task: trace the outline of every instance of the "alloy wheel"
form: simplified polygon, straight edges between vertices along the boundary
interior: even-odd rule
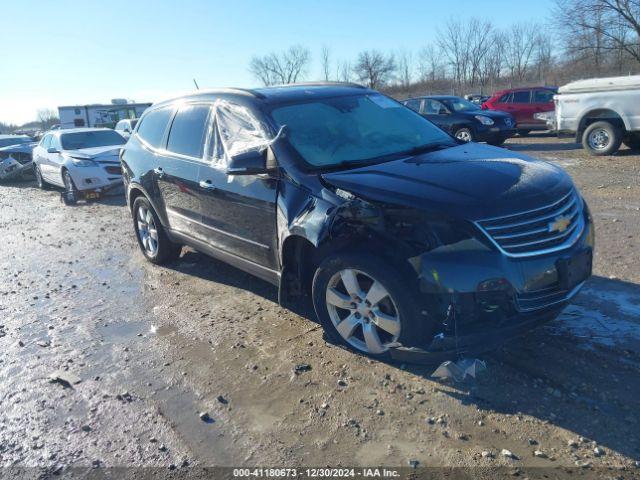
[[[472,140],[471,133],[467,130],[462,130],[456,131],[455,137],[460,140],[465,142],[469,142]]]
[[[378,281],[370,275],[361,271],[353,269],[343,269],[334,274],[327,285],[326,296],[326,306],[331,320],[338,333],[345,341],[358,350],[370,354],[380,354],[386,352],[392,344],[396,343],[400,335],[401,325],[398,310],[388,290]]]
[[[589,134],[588,141],[590,147],[594,150],[602,150],[606,149],[609,145],[611,140],[609,134],[606,129],[602,128],[596,128]]]
[[[151,257],[155,256],[158,251],[158,233],[153,216],[150,210],[144,206],[140,206],[138,210],[137,217],[138,235],[141,243],[147,255]]]

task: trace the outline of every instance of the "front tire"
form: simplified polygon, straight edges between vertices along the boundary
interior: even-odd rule
[[[62,176],[65,187],[64,191],[62,194],[62,198],[65,205],[74,205],[78,202],[79,192],[74,183],[68,170],[63,170]]]
[[[419,295],[416,280],[415,285],[411,285],[411,272],[405,272],[390,262],[369,254],[345,252],[331,255],[322,262],[314,275],[312,293],[315,311],[328,337],[335,342],[363,354],[378,358],[390,358],[389,349],[400,344],[407,346],[426,343],[430,325],[418,302]]]
[[[168,237],[156,213],[147,198],[140,196],[134,201],[132,212],[135,233],[141,250],[146,259],[152,263],[160,265],[167,263],[178,258],[182,249],[182,246],[171,241]]]
[[[464,127],[456,130],[454,134],[454,137],[459,140],[466,143],[474,141],[474,137],[473,132],[468,128]]]
[[[588,126],[583,135],[582,140],[583,147],[592,155],[599,156],[613,155],[618,151],[622,142],[622,130],[617,126],[605,121],[598,121]]]

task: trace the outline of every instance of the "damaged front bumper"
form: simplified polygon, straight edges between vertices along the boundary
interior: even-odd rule
[[[104,193],[106,191],[123,185],[121,169],[120,164],[109,164],[107,165],[98,165],[94,167],[84,167],[69,169],[70,174],[77,190],[87,195]]]
[[[572,246],[555,253],[521,258],[509,257],[489,248],[447,249],[425,253],[410,260],[417,273],[427,316],[435,325],[429,338],[420,339],[412,345],[397,346],[390,351],[392,358],[402,361],[429,363],[456,356],[489,351],[538,326],[554,320],[577,293],[591,273],[594,242],[593,228],[588,212],[584,212],[585,226],[583,233]],[[567,261],[577,273],[568,284],[566,268]]]

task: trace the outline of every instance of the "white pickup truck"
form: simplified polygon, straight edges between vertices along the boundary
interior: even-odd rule
[[[554,98],[555,106],[555,118],[547,118],[547,123],[558,131],[575,133],[577,142],[582,142],[584,148],[593,155],[611,155],[618,151],[622,143],[633,149],[640,149],[640,75],[630,76],[602,78],[576,81],[560,87]]]

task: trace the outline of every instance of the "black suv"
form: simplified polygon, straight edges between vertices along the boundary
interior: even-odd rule
[[[493,145],[500,145],[507,139],[516,134],[516,121],[509,113],[498,111],[484,110],[478,105],[456,96],[427,96],[403,100],[403,104],[417,112],[458,139],[465,142],[473,141],[486,142]]]
[[[554,165],[494,147],[474,143],[462,144],[410,109],[376,91],[349,84],[305,84],[249,90],[232,89],[200,92],[151,106],[142,117],[121,155],[128,203],[141,250],[149,261],[160,264],[176,258],[185,244],[278,285],[281,304],[310,292],[318,318],[331,339],[372,356],[427,355],[489,347],[537,324],[555,318],[591,274],[593,228],[587,206],[566,173]]]

